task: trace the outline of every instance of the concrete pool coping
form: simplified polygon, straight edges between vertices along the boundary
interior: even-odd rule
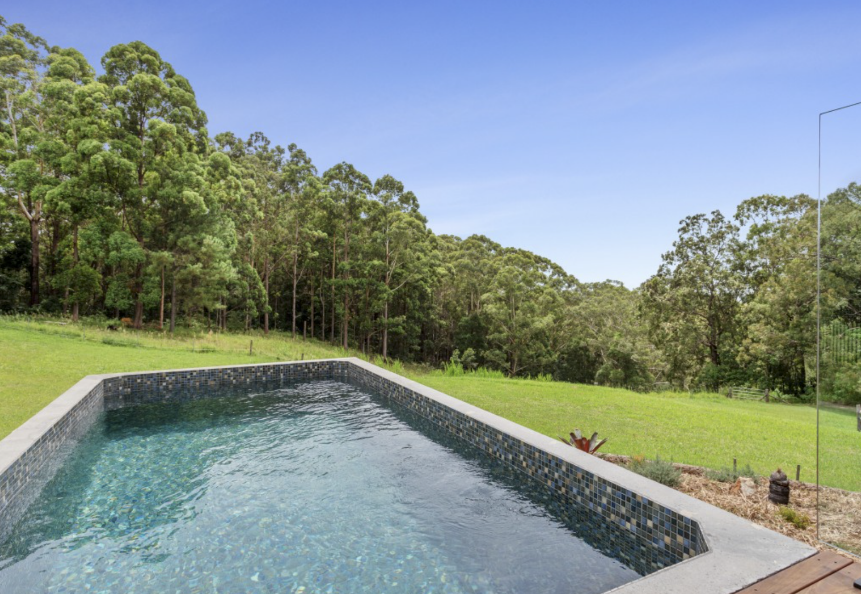
[[[340,363],[348,364],[419,395],[609,482],[623,487],[698,524],[708,550],[612,590],[613,594],[654,593],[672,593],[731,594],[816,553],[814,548],[762,527],[611,463],[575,449],[556,440],[433,389],[356,358],[343,358],[310,361],[224,366],[177,370],[88,375],[53,401],[0,442],[0,512],[15,504],[14,480],[23,481],[29,491],[37,491],[51,476],[40,467],[59,463],[68,451],[94,411],[101,411],[104,407],[103,387],[107,380],[123,381],[146,376],[162,376],[194,371],[205,377],[223,370],[248,370],[289,366]],[[35,457],[27,455],[40,448],[48,448]],[[19,504],[25,509],[33,495]],[[73,416],[83,419],[76,429]],[[29,485],[33,480],[42,484]]]

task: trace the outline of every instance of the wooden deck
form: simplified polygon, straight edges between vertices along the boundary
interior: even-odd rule
[[[861,594],[861,589],[854,588],[854,582],[861,578],[861,564],[830,551],[824,551],[740,591],[736,594]]]

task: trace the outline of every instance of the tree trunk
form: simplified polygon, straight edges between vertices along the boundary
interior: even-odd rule
[[[30,299],[29,304],[31,307],[39,305],[40,301],[39,273],[40,263],[39,238],[39,219],[34,216],[29,219],[30,224],[31,244],[30,289]]]
[[[331,278],[332,282],[331,291],[331,298],[332,302],[330,342],[334,344],[335,340],[335,287],[334,283],[335,279],[336,259],[336,241],[333,233],[333,252]]]
[[[321,341],[325,341],[326,323],[326,306],[324,297],[325,291],[324,279],[325,280],[324,274],[321,270],[320,302],[321,300]]]
[[[264,277],[265,293],[264,322],[264,334],[268,336],[269,330],[269,297],[270,293],[269,282],[269,261],[268,254],[264,261]]]
[[[78,226],[75,224],[73,234],[73,267],[78,265],[79,260],[78,239]],[[73,304],[72,317],[73,322],[78,322],[79,318],[79,308],[78,295],[74,294],[75,300]]]
[[[133,322],[134,328],[138,329],[142,328],[143,308],[142,296],[143,288],[143,282],[142,278],[143,274],[143,265],[139,263],[136,267],[134,277],[134,292],[136,301],[135,303],[134,318]]]
[[[716,366],[720,366],[720,357],[717,345],[713,343],[709,345],[709,351],[711,362]]]
[[[140,293],[138,293],[137,300],[135,304],[134,323],[134,328],[141,329],[142,327],[143,307],[143,303],[140,296]]]
[[[298,270],[298,254],[294,250],[293,259],[292,294],[292,336],[295,340],[297,330],[296,321],[296,313],[297,309],[296,305],[297,301]]]
[[[388,327],[389,307],[388,298],[384,305],[384,325],[383,329],[382,352],[382,356],[384,361],[388,361],[387,357],[388,337]]]
[[[170,323],[169,331],[172,335],[174,333],[175,327],[177,309],[176,292],[176,281],[175,274],[173,279],[172,277],[171,294]]]
[[[343,348],[347,350],[348,344],[348,326],[350,318],[349,313],[349,304],[348,297],[345,290],[344,303],[344,314],[342,320],[342,339]]]
[[[161,284],[159,316],[159,329],[163,331],[164,319],[165,293],[165,267],[164,264],[161,268]]]
[[[59,217],[55,217],[52,223],[50,238],[51,244],[49,250],[49,259],[47,263],[47,273],[46,278],[52,279],[57,275],[58,256],[61,237],[61,223]],[[49,285],[47,288],[49,294],[53,295],[56,291]],[[40,248],[41,250],[41,241]]]
[[[310,276],[311,288],[310,286],[311,314],[311,337],[314,337],[315,311],[315,302],[316,298],[314,284],[315,277],[314,277],[313,272]]]

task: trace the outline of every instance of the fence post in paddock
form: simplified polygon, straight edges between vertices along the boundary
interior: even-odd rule
[[[769,390],[767,387],[765,390],[764,396],[764,400],[767,404],[768,403],[770,402],[769,397]]]
[[[733,395],[733,391],[731,386],[728,390],[727,394],[727,398],[732,399]]]

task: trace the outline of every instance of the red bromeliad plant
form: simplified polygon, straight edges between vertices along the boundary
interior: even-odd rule
[[[591,438],[587,439],[583,437],[579,429],[575,429],[575,431],[570,434],[570,440],[563,437],[558,438],[563,442],[589,454],[594,454],[607,440],[607,438],[598,441],[598,433],[596,432],[592,434]]]

